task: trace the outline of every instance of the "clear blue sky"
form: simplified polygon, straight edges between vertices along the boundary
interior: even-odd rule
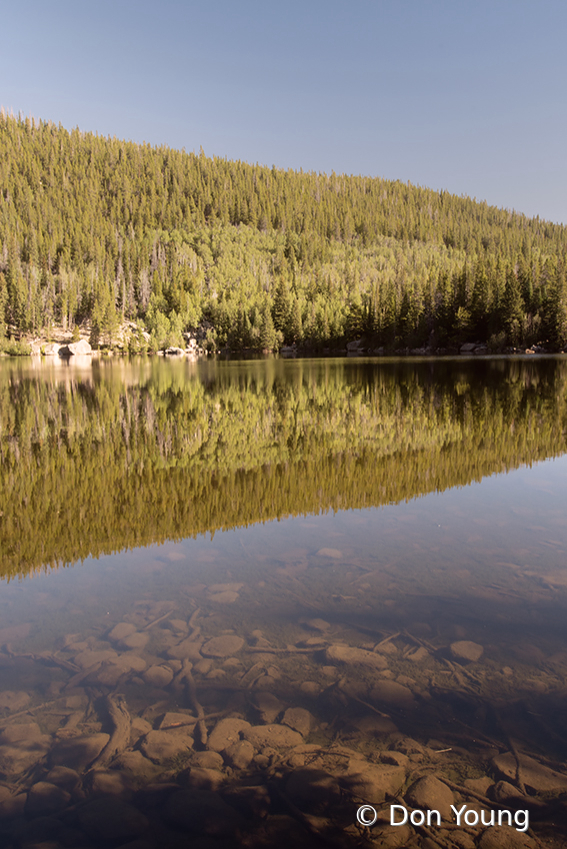
[[[6,109],[113,136],[198,151],[202,145],[206,154],[288,168],[381,176],[454,192],[551,220],[567,223],[567,3],[563,0],[411,0],[291,0],[276,3],[269,0],[163,0],[159,3],[145,0],[24,0],[3,4],[0,61],[0,102]]]

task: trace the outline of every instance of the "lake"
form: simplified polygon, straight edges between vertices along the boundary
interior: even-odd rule
[[[96,359],[92,361],[2,360],[0,368],[0,836],[8,847],[204,847],[354,846],[560,847],[567,831],[566,630],[567,598],[567,364],[564,357],[419,360],[325,359],[218,361]],[[363,803],[373,807],[359,817],[377,819],[370,828],[356,819]],[[393,804],[402,822],[391,823]]]

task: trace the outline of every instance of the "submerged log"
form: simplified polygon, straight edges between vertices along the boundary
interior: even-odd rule
[[[110,739],[104,748],[90,766],[91,769],[103,767],[110,763],[113,758],[127,747],[130,739],[131,723],[131,717],[126,705],[124,697],[120,695],[110,695],[106,697],[106,706],[113,728]]]

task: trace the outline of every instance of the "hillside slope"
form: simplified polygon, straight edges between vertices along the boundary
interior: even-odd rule
[[[181,332],[208,320],[210,347],[269,348],[292,342],[314,346],[341,345],[364,334],[388,348],[454,344],[476,339],[498,345],[543,343],[557,350],[567,342],[567,292],[565,284],[566,228],[442,192],[376,178],[286,171],[102,137],[42,122],[0,115],[0,334],[36,333],[56,323],[71,329],[77,324],[92,327],[94,342],[110,339],[120,320],[140,320],[151,331],[154,348],[179,340]]]

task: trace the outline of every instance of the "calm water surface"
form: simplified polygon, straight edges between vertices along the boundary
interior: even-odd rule
[[[336,845],[421,845],[427,832],[387,827],[390,800],[418,808],[411,787],[424,776],[438,777],[457,805],[531,810],[531,830],[521,845],[563,845],[567,783],[566,685],[567,539],[567,366],[562,359],[494,361],[256,361],[245,363],[95,362],[91,365],[0,363],[0,729],[0,831],[15,848],[34,829],[63,846],[118,846],[143,837],[148,847],[186,845],[187,833],[201,845],[277,846],[325,840]],[[492,845],[482,825],[439,832],[448,846]],[[355,826],[359,803],[368,801],[385,814],[371,830]],[[97,826],[100,817],[131,825]],[[190,799],[198,798],[201,814],[192,813]]]

